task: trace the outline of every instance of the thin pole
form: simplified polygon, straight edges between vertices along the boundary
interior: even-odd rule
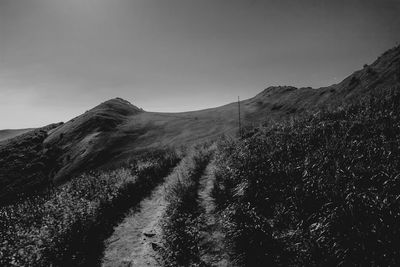
[[[238,95],[238,117],[239,133],[240,138],[242,134],[241,127],[241,123],[240,108],[240,99]]]

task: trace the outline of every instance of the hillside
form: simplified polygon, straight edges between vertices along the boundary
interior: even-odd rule
[[[17,136],[30,131],[34,129],[32,128],[29,128],[25,129],[12,129],[0,130],[0,142],[7,139],[13,138]]]
[[[117,98],[105,102],[101,104],[55,129],[44,141],[44,145],[51,147],[57,147],[60,151],[57,160],[61,167],[53,178],[54,183],[58,183],[62,182],[64,178],[84,170],[96,167],[105,163],[113,157],[114,153],[113,149],[122,145],[121,141],[126,137],[121,128],[124,124],[128,123],[130,117],[143,111],[123,99]]]
[[[288,123],[278,123],[255,129],[240,140],[225,140],[219,143],[217,155],[216,182],[213,193],[217,203],[229,247],[233,249],[233,259],[237,266],[398,266],[400,262],[399,244],[400,234],[398,228],[400,221],[399,198],[400,188],[400,94],[399,87],[388,92],[375,94],[358,103],[327,110],[300,118]]]
[[[57,151],[53,157],[54,162],[50,177],[51,181],[57,184],[61,183],[72,176],[87,170],[103,167],[107,168],[115,166],[127,160],[135,154],[152,149],[164,147],[175,147],[216,138],[222,134],[237,136],[237,103],[232,103],[219,107],[196,111],[179,113],[145,112],[123,99],[117,98],[105,102],[77,117],[51,130],[47,130],[44,139],[39,140],[40,145],[37,149],[38,155],[45,151],[44,147]],[[400,46],[387,51],[373,63],[355,72],[338,84],[316,89],[308,88],[298,88],[287,86],[269,87],[254,97],[241,102],[242,119],[245,126],[251,126],[270,121],[281,121],[324,106],[334,106],[345,102],[350,103],[363,97],[370,92],[389,89],[400,85]],[[13,138],[0,143],[0,153],[4,154],[7,149],[15,143]],[[2,172],[1,182],[6,188],[8,184],[13,183],[13,178],[8,177],[6,173]],[[18,158],[19,165],[29,165],[33,159],[22,156]],[[2,163],[6,166],[14,158],[2,158]],[[25,154],[24,150],[16,147],[14,152],[19,155]],[[22,140],[26,137],[21,135],[18,140]],[[27,136],[24,142],[30,142]]]
[[[50,132],[61,124],[52,124],[45,127],[33,130],[15,137],[11,139],[0,142],[0,198],[2,204],[6,201],[13,199],[18,194],[39,189],[50,183],[49,177],[57,170],[57,163],[54,158],[59,154],[56,147],[46,147],[43,142]]]
[[[241,101],[242,120],[245,125],[254,125],[272,120],[280,120],[327,105],[336,105],[345,102],[351,103],[373,91],[390,89],[400,85],[400,46],[386,52],[372,64],[354,73],[345,79],[341,83],[316,89],[310,88],[298,88],[290,86],[275,86],[269,87],[254,97],[246,100]],[[237,103],[232,103],[220,107],[197,111],[180,113],[165,113],[143,112],[133,116],[129,122],[123,129],[128,134],[136,133],[141,129],[146,129],[135,141],[132,149],[136,149],[162,145],[176,145],[210,137],[217,136],[222,133],[233,135],[237,132]]]

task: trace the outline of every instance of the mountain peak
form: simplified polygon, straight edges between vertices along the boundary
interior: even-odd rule
[[[297,90],[298,88],[291,86],[272,86],[268,87],[258,94],[256,97],[264,97],[269,96],[273,94],[280,94],[291,91]]]
[[[118,97],[114,98],[106,101],[102,103],[90,110],[96,112],[100,111],[109,112],[114,112],[121,115],[127,116],[128,115],[132,115],[143,111],[144,110],[132,104],[128,101]]]
[[[124,99],[119,97],[115,97],[115,98],[110,99],[102,103],[117,103],[129,105],[133,105],[130,102]]]

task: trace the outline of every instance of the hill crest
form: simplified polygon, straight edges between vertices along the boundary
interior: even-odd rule
[[[164,147],[177,147],[216,138],[221,135],[236,136],[238,131],[237,103],[233,102],[219,107],[196,111],[176,113],[148,112],[143,110],[121,98],[113,98],[102,103],[65,123],[46,131],[42,145],[42,149],[52,148],[58,152],[54,157],[55,164],[50,179],[56,183],[61,183],[70,177],[91,169],[110,167],[125,161],[137,153]],[[330,86],[314,89],[310,87],[298,88],[291,86],[272,86],[265,89],[254,97],[241,101],[242,126],[246,127],[253,126],[270,121],[279,121],[327,106],[335,106],[356,101],[372,92],[383,92],[388,89],[400,88],[400,45],[385,52],[373,63],[364,67],[350,75],[341,82]],[[1,152],[8,140],[0,143]],[[18,158],[24,164],[30,164],[22,159]],[[11,165],[14,158],[9,158]],[[39,145],[34,147],[39,150]]]

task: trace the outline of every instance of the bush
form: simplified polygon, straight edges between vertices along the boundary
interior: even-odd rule
[[[369,100],[333,111],[326,111],[295,121],[258,129],[255,133],[239,141],[227,140],[220,142],[216,158],[217,166],[216,186],[213,192],[224,219],[225,230],[237,254],[236,258],[237,264],[250,266],[277,265],[321,265],[394,266],[400,264],[400,229],[400,144],[400,93],[393,92],[383,96],[371,96]]]

